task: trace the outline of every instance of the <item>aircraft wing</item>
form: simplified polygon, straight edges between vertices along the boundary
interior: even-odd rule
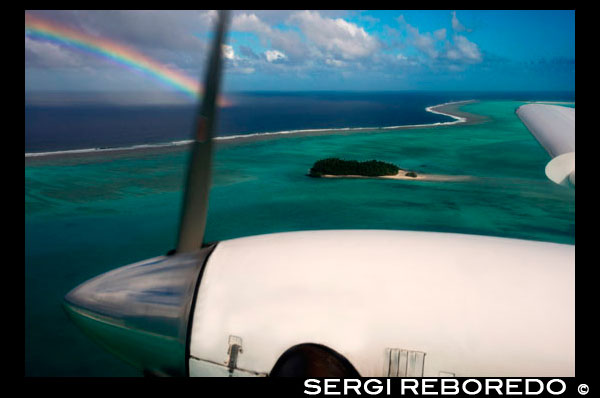
[[[538,104],[527,104],[518,108],[516,112],[520,119],[553,159],[547,165],[545,171],[549,179],[558,184],[565,185],[569,184],[575,185],[575,109],[556,105]]]

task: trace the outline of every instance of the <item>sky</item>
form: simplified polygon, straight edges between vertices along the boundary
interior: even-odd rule
[[[372,11],[258,11],[244,10],[231,13],[227,43],[222,48],[225,61],[223,89],[227,92],[266,90],[296,91],[303,90],[342,90],[365,91],[397,90],[470,91],[575,91],[575,11],[480,11],[458,10],[421,11],[416,10]],[[201,81],[217,11],[34,11],[26,11],[25,42],[25,92],[53,91],[94,92],[105,95],[121,91],[143,91],[150,95],[176,95],[190,88],[189,80]],[[146,70],[110,52],[116,49],[150,61],[155,69]],[[62,33],[63,37],[40,31],[40,23]],[[84,44],[68,41],[76,34]],[[86,40],[100,46],[85,46]]]

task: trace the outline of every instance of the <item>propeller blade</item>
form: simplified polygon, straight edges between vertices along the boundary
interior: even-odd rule
[[[197,115],[195,136],[187,174],[187,178],[180,223],[176,252],[181,253],[190,252],[198,249],[202,246],[205,229],[208,206],[208,199],[211,181],[212,139],[216,116],[216,101],[218,97],[222,65],[222,49],[228,17],[228,11],[223,10],[219,12],[219,18],[211,52],[205,82],[205,91],[199,114]]]

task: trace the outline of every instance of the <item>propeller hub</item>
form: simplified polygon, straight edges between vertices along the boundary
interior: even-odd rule
[[[156,375],[183,376],[187,374],[187,346],[188,332],[195,295],[204,264],[216,245],[212,245],[193,252],[154,258],[115,269],[81,284],[66,295],[64,301],[64,307],[71,320],[91,338],[112,353],[147,373]]]

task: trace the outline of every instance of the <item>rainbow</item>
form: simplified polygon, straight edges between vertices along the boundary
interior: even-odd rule
[[[191,78],[183,73],[172,69],[133,49],[111,40],[105,38],[97,37],[88,34],[26,12],[25,17],[25,32],[27,36],[41,38],[65,46],[93,54],[111,60],[129,69],[140,70],[149,76],[186,94],[195,100],[202,92],[202,88],[196,79]],[[230,102],[221,96],[218,101],[220,106],[229,106]]]

